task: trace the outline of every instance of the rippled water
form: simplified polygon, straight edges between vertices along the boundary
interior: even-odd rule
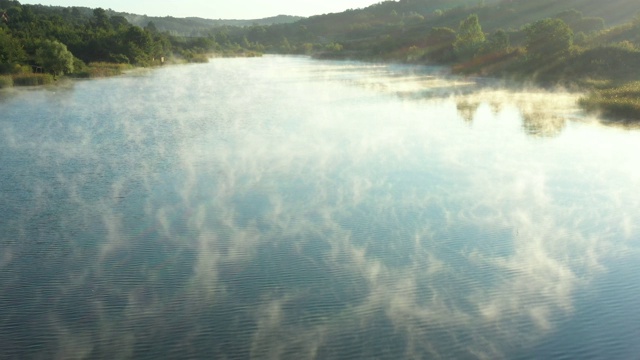
[[[629,359],[639,356],[640,242],[640,132],[604,124],[579,112],[576,94],[504,87],[487,80],[452,78],[436,68],[316,61],[300,57],[266,57],[257,59],[217,59],[206,65],[174,66],[110,79],[74,82],[53,87],[0,92],[0,358],[106,358],[351,359],[448,358],[578,358]]]

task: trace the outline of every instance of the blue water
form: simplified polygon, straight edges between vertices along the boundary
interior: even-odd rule
[[[640,131],[582,113],[575,103],[580,94],[511,87],[490,80],[455,78],[438,68],[310,60],[306,57],[267,57],[251,59],[214,59],[208,64],[165,67],[108,79],[63,82],[52,87],[0,91],[0,358],[110,359],[115,358],[339,359],[460,358],[630,359],[639,357],[640,195]]]

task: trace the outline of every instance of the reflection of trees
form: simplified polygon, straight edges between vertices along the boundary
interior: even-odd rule
[[[523,123],[522,125],[525,132],[528,135],[539,137],[554,137],[560,134],[566,125],[566,119],[555,114],[547,113],[535,109],[532,111],[523,111]]]
[[[461,100],[457,101],[456,106],[458,113],[467,123],[471,123],[478,108],[480,103],[476,101],[470,101],[466,99]]]
[[[490,104],[489,104],[494,115],[496,115],[500,113],[503,110],[504,106],[503,101],[491,101]]]

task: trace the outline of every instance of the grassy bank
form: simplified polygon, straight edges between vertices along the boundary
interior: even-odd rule
[[[12,80],[13,86],[33,86],[46,85],[54,83],[55,79],[52,74],[33,73],[29,74],[17,74],[12,76]]]
[[[71,74],[72,77],[83,78],[97,78],[115,76],[122,74],[125,71],[133,68],[133,66],[129,64],[110,63],[104,62],[95,62],[88,65]]]
[[[86,65],[80,62],[76,64],[76,68],[74,72],[65,76],[73,78],[85,79],[111,77],[120,75],[130,70],[138,68],[130,64],[103,62],[96,62]],[[45,85],[54,83],[56,79],[53,75],[45,73],[27,73],[23,71],[15,74],[0,75],[0,89],[18,86],[32,86]],[[206,54],[200,53],[190,53],[185,57],[175,57],[167,58],[164,63],[157,62],[154,66],[190,63],[207,63],[210,58],[223,57],[261,57],[262,53],[251,51],[244,50],[231,52],[211,53]]]
[[[11,76],[7,75],[0,75],[0,89],[4,88],[8,88],[13,86],[13,79]]]
[[[636,121],[640,120],[640,81],[635,81],[621,86],[594,90],[588,95],[579,100],[580,105],[588,111],[593,112],[600,112],[607,116],[628,121]]]

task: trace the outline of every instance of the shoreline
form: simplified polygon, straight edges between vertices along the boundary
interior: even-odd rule
[[[508,88],[517,89],[536,88],[549,91],[560,90],[566,91],[580,95],[576,105],[580,107],[584,112],[598,117],[608,124],[635,125],[640,126],[640,82],[630,82],[625,84],[606,87],[599,89],[594,85],[584,88],[586,79],[578,79],[578,81],[569,81],[561,79],[555,83],[545,82],[535,78],[535,74],[531,75],[506,71],[497,73],[477,71],[471,72],[459,71],[460,63],[440,64],[414,60],[410,61],[398,59],[383,59],[371,57],[353,56],[332,53],[330,57],[325,54],[317,54],[301,55],[315,60],[344,61],[357,61],[365,63],[390,64],[425,67],[439,67],[448,75],[478,81],[484,79],[491,82],[501,83]],[[132,74],[149,71],[167,66],[208,63],[211,59],[226,58],[261,57],[265,55],[284,56],[291,56],[288,54],[248,52],[244,53],[221,53],[217,52],[207,54],[195,61],[181,58],[171,58],[161,65],[143,66],[103,62],[88,64],[86,68],[77,73],[55,77],[49,74],[17,74],[0,75],[0,90],[15,88],[32,88],[49,85],[55,85],[60,81],[68,80],[95,79]],[[621,97],[615,93],[622,90],[626,96],[638,101],[638,106],[629,105],[621,101]],[[32,80],[26,83],[16,83],[15,79],[21,76]]]
[[[522,72],[518,66],[522,67],[525,62],[514,64],[508,61],[480,64],[469,70],[465,67],[473,60],[465,62],[429,63],[422,59],[405,60],[389,58],[386,59],[360,55],[357,51],[350,54],[324,53],[310,56],[323,60],[348,60],[388,64],[393,63],[423,66],[438,66],[448,69],[449,74],[465,77],[486,78],[505,82],[512,86],[525,88],[531,86],[549,90],[559,88],[582,94],[576,104],[587,113],[597,116],[610,123],[633,124],[640,124],[640,81],[630,81],[624,82],[611,78],[592,79],[586,76],[576,76],[575,80],[564,76],[558,77],[556,81],[550,81],[541,71],[527,72]]]

